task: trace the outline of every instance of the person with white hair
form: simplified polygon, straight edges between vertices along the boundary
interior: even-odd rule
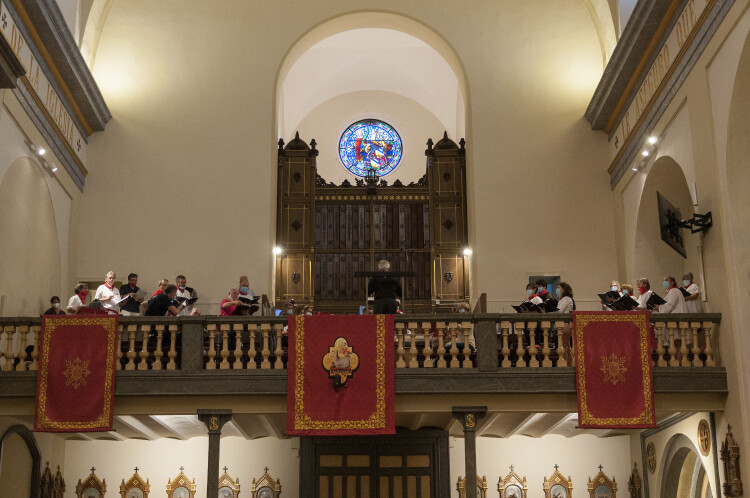
[[[398,309],[397,299],[402,298],[402,290],[400,284],[396,278],[387,276],[386,274],[372,277],[369,282],[368,287],[368,295],[374,295],[374,314],[396,314]],[[390,263],[386,260],[381,260],[378,265],[378,270],[384,273],[390,271]]]
[[[101,303],[102,307],[115,312],[119,312],[119,307],[118,302],[121,300],[119,290],[114,285],[114,283],[116,276],[113,271],[108,271],[105,277],[105,282],[97,288],[94,299]]]

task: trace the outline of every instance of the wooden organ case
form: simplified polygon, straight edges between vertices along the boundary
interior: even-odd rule
[[[468,257],[464,252],[468,245],[465,146],[463,138],[457,145],[445,135],[434,146],[431,139],[427,141],[425,176],[405,186],[397,179],[390,185],[382,179],[375,185],[368,185],[362,178],[336,185],[327,182],[316,173],[317,148],[313,139],[308,146],[298,135],[286,145],[279,139],[276,241],[282,252],[275,257],[275,297],[277,305],[293,299],[296,305],[309,304],[322,312],[356,313],[366,300],[366,279],[353,276],[359,271],[375,271],[381,258],[390,261],[392,271],[412,271],[416,275],[405,280],[403,311],[417,313],[448,310],[456,303],[469,299]]]

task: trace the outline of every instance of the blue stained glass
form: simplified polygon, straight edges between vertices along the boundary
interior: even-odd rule
[[[401,139],[395,129],[383,121],[369,119],[359,121],[349,126],[342,135],[339,144],[339,156],[345,168],[356,176],[365,177],[370,168],[375,169],[376,174],[381,177],[393,171],[401,160],[403,149]]]

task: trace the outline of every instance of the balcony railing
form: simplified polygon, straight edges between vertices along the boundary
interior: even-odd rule
[[[574,366],[570,329],[571,314],[527,315],[509,314],[455,315],[397,315],[394,335],[395,365],[397,371],[404,369],[462,370],[475,369],[484,372],[512,369],[563,368]],[[287,361],[285,317],[227,317],[207,316],[169,318],[121,317],[117,369],[127,371],[164,370],[194,373],[215,370],[285,370]],[[654,366],[680,368],[713,367],[719,363],[715,346],[721,314],[651,314],[651,320],[657,340],[653,356]],[[0,318],[0,373],[38,370],[41,318]],[[469,336],[473,333],[476,339],[476,351],[470,351]]]

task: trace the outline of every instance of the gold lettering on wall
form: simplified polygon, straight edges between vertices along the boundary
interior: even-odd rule
[[[675,28],[678,45],[682,46],[685,42],[696,22],[696,18],[694,8],[694,0],[691,0],[686,6],[684,11],[680,17]]]
[[[218,418],[215,416],[214,416],[210,418],[210,424],[209,429],[213,431],[219,430],[218,429]]]
[[[33,55],[28,59],[30,60],[29,65],[29,70],[28,79],[34,89],[38,95],[39,89],[39,77],[40,69],[39,65],[35,61]]]
[[[13,23],[11,30],[11,39],[10,41],[11,49],[18,59],[20,60],[21,56],[21,51],[23,48],[24,40],[20,32]]]

